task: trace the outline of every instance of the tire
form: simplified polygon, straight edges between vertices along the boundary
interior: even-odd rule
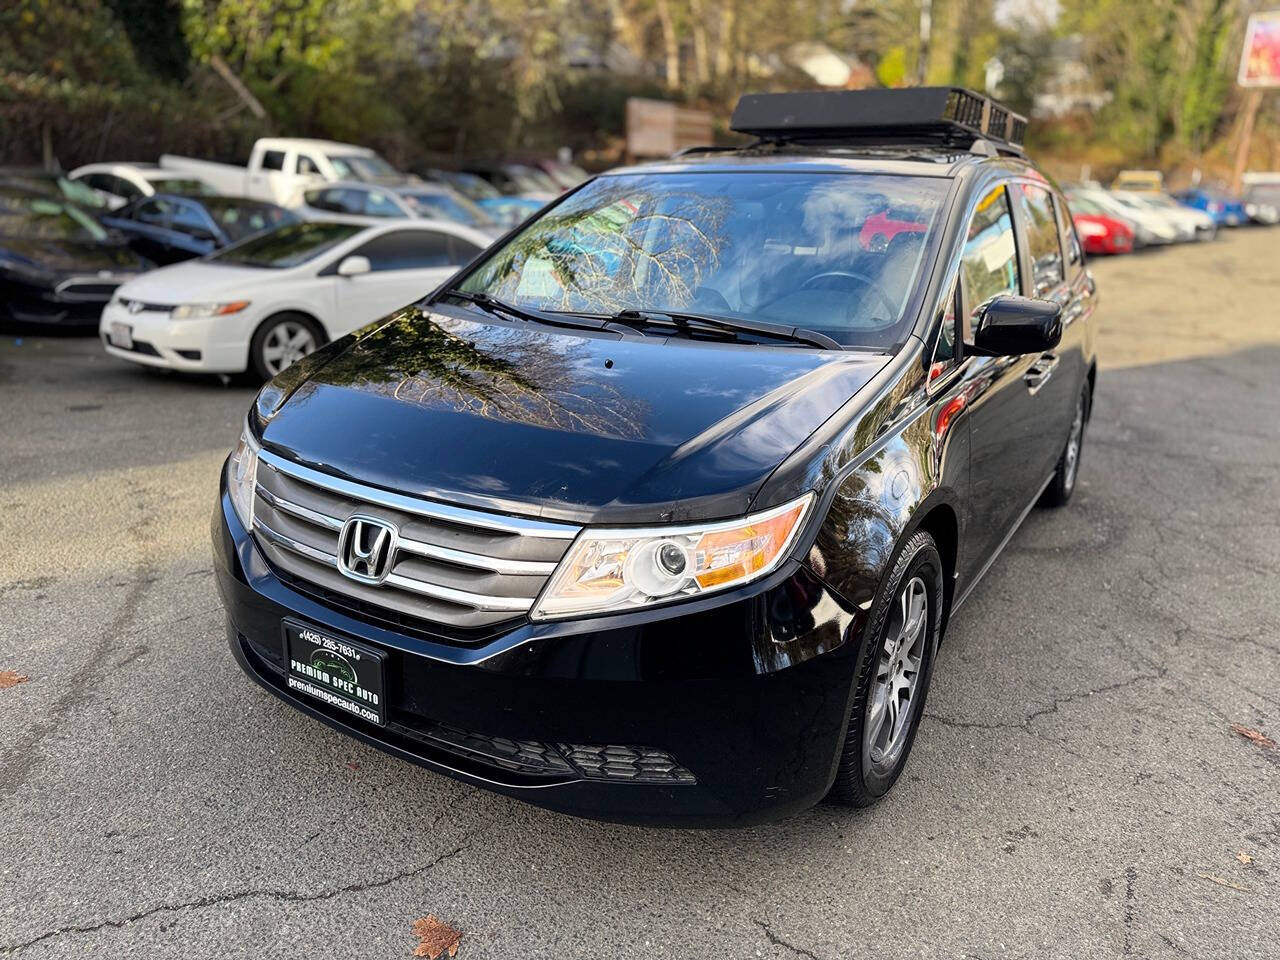
[[[1086,381],[1077,400],[1071,430],[1049,485],[1045,490],[1040,501],[1041,506],[1053,508],[1064,506],[1071,499],[1077,484],[1080,457],[1082,453],[1084,435],[1089,416],[1091,399],[1089,385]]]
[[[312,318],[304,314],[293,312],[283,312],[269,317],[261,323],[251,339],[247,372],[258,382],[269,380],[292,363],[321,346],[325,341],[323,330]]]
[[[943,567],[937,546],[929,532],[918,531],[905,542],[881,584],[863,637],[850,720],[830,798],[855,807],[868,807],[887,793],[898,778],[908,758],[923,713],[942,625]],[[916,601],[923,603],[918,614],[912,615]],[[914,680],[910,680],[910,661],[914,660]],[[889,702],[897,701],[898,711],[890,711]],[[910,622],[918,619],[918,628],[910,629]]]

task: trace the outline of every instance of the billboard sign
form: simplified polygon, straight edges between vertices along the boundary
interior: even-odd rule
[[[1253,14],[1248,22],[1238,78],[1239,85],[1249,87],[1269,87],[1280,86],[1280,10]]]

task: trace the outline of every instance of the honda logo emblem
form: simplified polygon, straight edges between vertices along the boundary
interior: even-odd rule
[[[352,516],[345,521],[339,537],[337,563],[339,572],[351,579],[363,583],[376,585],[382,583],[392,567],[398,537],[394,527],[383,521],[363,516]]]

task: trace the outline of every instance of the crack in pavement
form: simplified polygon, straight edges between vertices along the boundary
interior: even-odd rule
[[[37,751],[41,743],[56,731],[79,704],[83,703],[95,684],[111,667],[104,662],[116,642],[130,624],[137,620],[141,606],[153,584],[159,581],[151,562],[147,560],[147,527],[152,523],[146,488],[130,482],[130,492],[142,518],[126,525],[138,557],[132,565],[133,575],[119,611],[105,626],[81,666],[72,673],[66,689],[53,703],[46,718],[30,727],[0,761],[0,797],[12,797],[29,779],[37,763]]]
[[[811,960],[820,960],[815,954],[805,948],[799,947],[776,935],[767,922],[757,919],[752,920],[764,933],[771,944],[782,947],[799,956],[807,957]]]
[[[1057,697],[1048,705],[1034,710],[1018,721],[969,721],[952,718],[934,712],[925,712],[924,718],[952,728],[995,730],[1006,729],[1023,731],[1040,739],[1030,728],[1032,723],[1041,717],[1058,712],[1063,705],[1084,700],[1093,696],[1126,688],[1140,682],[1164,678],[1167,672],[1164,668],[1152,673],[1139,674],[1124,680]]]
[[[476,836],[492,824],[491,820],[467,833],[459,844],[422,865],[375,880],[366,880],[308,893],[290,890],[270,889],[249,889],[223,894],[207,896],[172,904],[160,904],[119,919],[109,919],[94,924],[70,925],[46,932],[32,939],[19,943],[0,947],[0,955],[9,956],[50,939],[67,935],[92,933],[105,929],[117,929],[159,914],[198,909],[257,898],[264,898],[280,902],[303,903],[329,900],[348,893],[356,893],[383,888],[403,880],[426,874],[438,865],[459,855],[469,849]]]

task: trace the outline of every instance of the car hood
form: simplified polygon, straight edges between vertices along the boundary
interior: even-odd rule
[[[887,356],[790,347],[697,342],[667,338],[615,339],[523,324],[507,325],[409,308],[323,365],[297,389],[263,431],[264,445],[298,462],[388,489],[486,508],[582,522],[649,522],[726,517],[745,513],[762,482],[797,446],[861,389],[887,363]]]
[[[239,297],[241,292],[261,284],[276,282],[286,276],[286,271],[216,264],[194,260],[156,269],[125,284],[119,292],[122,297],[156,303],[200,302],[226,296]]]
[[[126,245],[116,243],[15,237],[1,237],[0,250],[15,260],[59,277],[104,273],[114,277],[143,272],[150,264],[130,250]]]

